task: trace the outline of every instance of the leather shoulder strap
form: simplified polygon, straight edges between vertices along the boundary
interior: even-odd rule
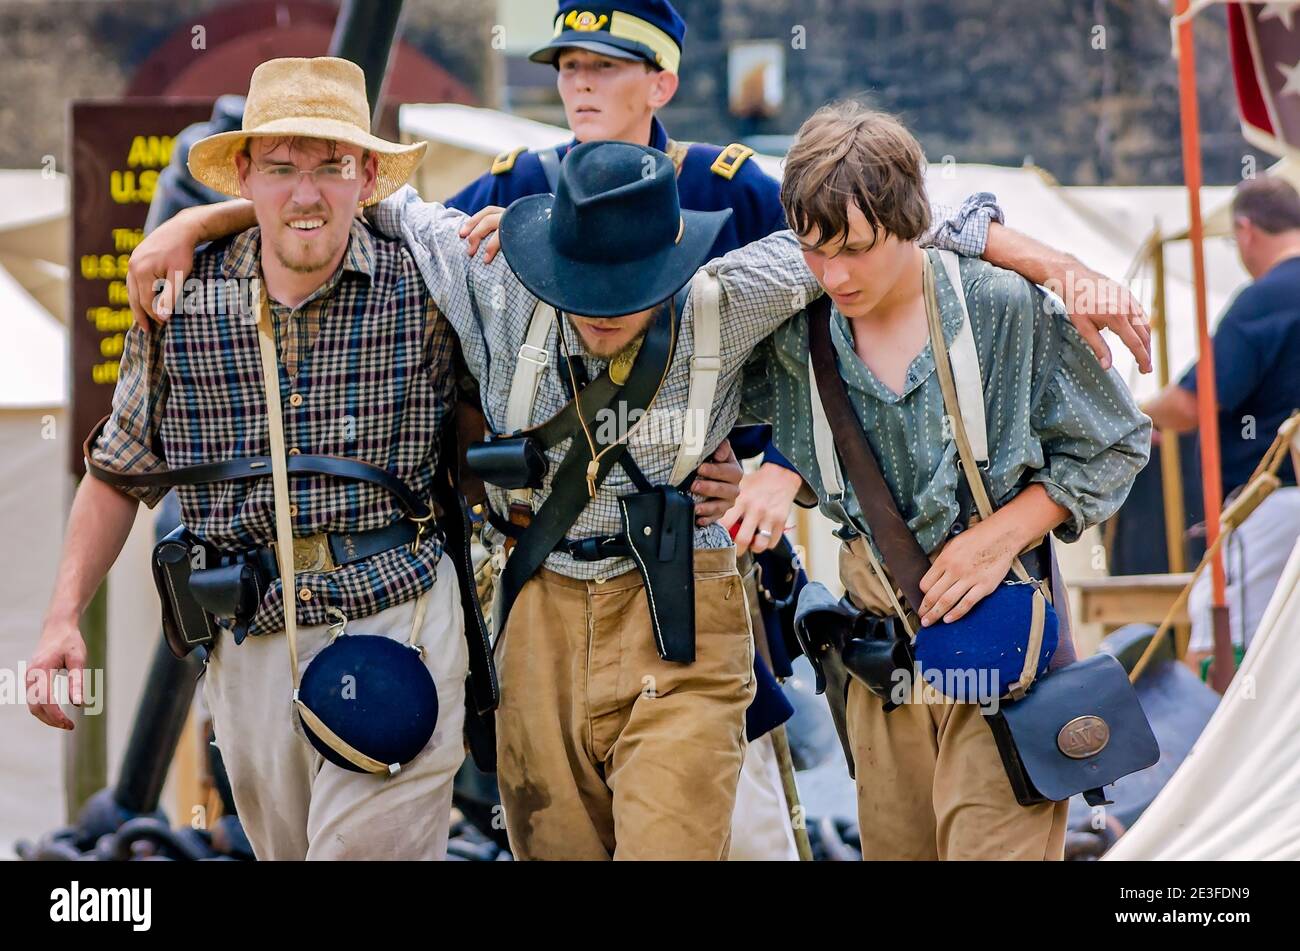
[[[839,370],[830,333],[830,300],[823,295],[808,307],[810,354],[816,389],[834,437],[834,444],[876,545],[888,569],[914,612],[923,600],[920,583],[931,564],[899,511],[852,405]]]
[[[679,142],[670,138],[666,143],[665,152],[670,158],[674,164],[676,174],[680,176],[683,166],[683,164],[689,152],[692,143],[688,142]]]
[[[163,467],[144,473],[120,473],[102,466],[93,460],[93,447],[110,417],[105,416],[91,431],[83,445],[87,473],[118,488],[170,487],[262,478],[272,474],[271,456],[252,456],[176,468]],[[388,492],[409,516],[418,521],[426,520],[433,510],[400,479],[382,468],[358,459],[327,455],[303,454],[289,457],[287,467],[289,476],[310,475],[326,475],[346,480],[370,483]]]
[[[585,474],[592,459],[586,439],[575,436],[566,455],[552,477],[550,493],[516,543],[501,575],[500,592],[495,621],[498,639],[503,633],[510,610],[522,587],[542,565],[591,499]],[[638,354],[626,383],[617,395],[627,405],[629,416],[635,409],[644,411],[652,405],[662,386],[675,351],[680,310],[676,305],[664,310],[664,316],[655,321]],[[628,448],[624,438],[605,448],[597,461],[592,483],[597,489]],[[585,404],[582,408],[584,417],[591,412]],[[583,390],[585,395],[594,383]]]

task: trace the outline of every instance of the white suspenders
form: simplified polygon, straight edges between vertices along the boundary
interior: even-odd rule
[[[692,279],[694,350],[690,362],[690,380],[682,436],[669,483],[675,485],[684,480],[703,458],[720,370],[720,327],[719,284],[716,276],[701,269]],[[519,347],[507,405],[505,422],[506,432],[516,432],[532,425],[532,416],[540,381],[550,361],[549,338],[556,323],[556,310],[540,300],[534,309],[523,344]],[[532,490],[523,489],[510,492],[511,501],[530,502]]]
[[[505,428],[510,434],[531,426],[531,416],[542,374],[549,362],[550,354],[547,343],[556,319],[555,309],[539,300],[534,308],[525,339],[518,352],[506,411]]]
[[[669,481],[670,485],[676,485],[685,479],[702,459],[711,420],[720,367],[720,290],[717,276],[701,269],[692,280],[694,348],[690,363],[690,377],[686,413],[683,423],[682,439]]]

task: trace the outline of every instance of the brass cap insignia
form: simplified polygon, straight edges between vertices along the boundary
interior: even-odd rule
[[[598,16],[592,12],[586,11],[581,12],[571,11],[565,19],[565,25],[571,29],[582,31],[595,31],[602,30],[608,22],[609,18],[605,15]]]

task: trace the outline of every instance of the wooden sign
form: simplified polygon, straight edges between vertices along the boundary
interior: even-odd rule
[[[71,369],[70,421],[75,435],[70,442],[69,466],[76,477],[83,473],[82,442],[95,423],[110,411],[125,335],[133,321],[125,284],[130,253],[142,239],[145,220],[161,172],[169,164],[175,136],[188,125],[211,118],[212,100],[139,99],[75,102],[70,105],[70,134],[72,162],[70,291]]]

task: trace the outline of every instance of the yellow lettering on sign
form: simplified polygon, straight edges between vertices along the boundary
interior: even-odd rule
[[[150,169],[138,173],[131,171],[113,171],[110,176],[110,194],[114,202],[118,204],[147,203],[151,201],[159,173],[155,170]]]
[[[96,330],[102,333],[122,332],[130,328],[133,319],[132,312],[129,307],[118,309],[101,306],[86,309],[86,321],[93,323]]]
[[[101,355],[105,357],[120,357],[124,348],[124,334],[117,333],[101,339],[100,344]]]
[[[83,255],[80,260],[80,266],[82,277],[91,280],[112,280],[127,277],[130,254],[123,254],[117,255],[103,254],[101,255]]]
[[[92,382],[99,384],[115,384],[117,380],[120,365],[119,362],[106,362],[97,364],[92,367]]]
[[[139,245],[143,239],[143,229],[115,228],[111,230],[114,243],[114,250],[129,252]]]
[[[146,167],[153,168],[164,168],[169,162],[174,140],[169,136],[135,136],[132,141],[127,160],[128,166],[132,168]]]

